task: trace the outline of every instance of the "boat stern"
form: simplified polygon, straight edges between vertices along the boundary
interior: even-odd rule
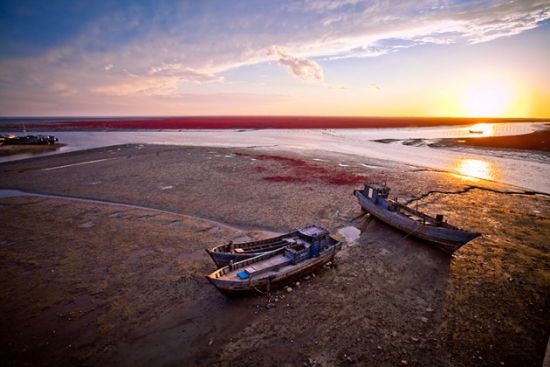
[[[482,233],[476,232],[469,232],[470,234],[468,237],[468,241],[467,239],[466,243],[478,237],[481,237],[482,235]]]

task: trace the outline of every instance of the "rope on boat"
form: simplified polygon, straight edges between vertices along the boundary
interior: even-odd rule
[[[369,216],[370,214],[370,213],[366,211],[363,211],[361,214],[355,217],[348,221],[351,222],[352,222],[361,217],[368,214]]]
[[[267,292],[263,292],[255,286],[252,286],[254,290],[255,290],[259,293],[263,295],[267,295],[268,294]]]
[[[267,295],[270,299],[271,295],[271,276],[270,278],[269,276],[268,281],[266,292],[264,292],[259,289],[255,286],[251,284],[251,279],[249,284],[251,285],[253,289],[257,291],[259,293],[263,295]]]

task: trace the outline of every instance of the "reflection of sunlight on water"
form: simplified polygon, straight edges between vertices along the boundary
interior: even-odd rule
[[[482,160],[472,159],[460,159],[455,166],[456,170],[462,175],[474,178],[480,178],[484,179],[495,180],[494,169],[491,163]]]
[[[495,134],[494,128],[494,124],[480,123],[476,124],[475,124],[468,128],[469,133],[469,137],[481,137],[494,136]]]

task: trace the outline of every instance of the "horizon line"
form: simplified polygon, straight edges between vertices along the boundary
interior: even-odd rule
[[[478,116],[379,116],[373,115],[365,116],[343,115],[251,115],[17,115],[7,116],[0,115],[0,119],[47,118],[74,119],[119,119],[128,118],[132,119],[147,118],[161,119],[184,118],[307,118],[330,119],[401,119],[430,120],[435,119],[458,120],[477,120],[508,121],[512,120],[517,121],[535,120],[542,121],[550,121],[550,117],[500,117]]]

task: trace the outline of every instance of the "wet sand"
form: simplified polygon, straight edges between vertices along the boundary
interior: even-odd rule
[[[5,365],[103,365],[110,366],[189,365],[212,366],[305,365],[450,366],[541,365],[550,329],[548,310],[550,287],[550,198],[497,184],[390,162],[319,152],[278,152],[258,149],[123,145],[0,164],[0,188],[91,199],[98,202],[68,200],[61,197],[20,196],[0,198],[0,314],[3,327],[1,359]],[[327,267],[291,286],[293,291],[277,290],[269,300],[265,295],[228,300],[203,278],[215,268],[203,249],[231,240],[265,238],[265,231],[282,232],[314,222],[334,232],[353,225],[362,232],[338,254],[336,269]],[[451,257],[365,216],[352,220],[362,213],[351,192],[364,181],[387,181],[395,194],[406,201],[432,190],[458,192],[454,195],[430,194],[417,203],[419,208],[433,214],[444,213],[451,223],[484,233]]]
[[[0,145],[0,157],[5,156],[17,155],[22,154],[37,154],[54,151],[64,146],[64,144],[60,144],[56,143],[57,144],[37,145]]]
[[[502,149],[515,149],[539,151],[546,152],[546,153],[550,152],[550,129],[548,126],[546,129],[523,135],[500,136],[484,137],[479,137],[451,139],[440,139],[437,143],[429,144],[433,147],[453,147],[466,145],[467,146],[483,148]]]

